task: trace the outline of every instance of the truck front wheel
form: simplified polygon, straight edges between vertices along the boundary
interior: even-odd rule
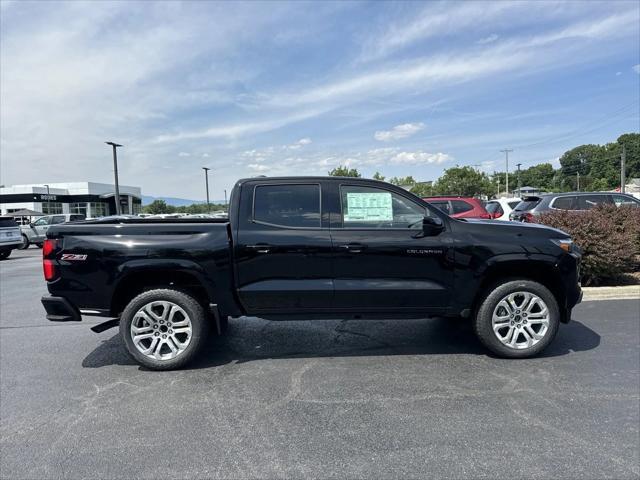
[[[495,286],[488,290],[478,309],[474,322],[474,329],[481,342],[493,353],[506,358],[526,358],[536,355],[549,345],[557,333],[560,319],[560,312],[555,296],[544,286],[531,280],[512,280]]]
[[[157,289],[144,292],[133,299],[123,311],[120,321],[120,331],[128,351],[137,362],[150,369],[157,370],[167,370],[181,368],[193,359],[202,348],[206,340],[209,327],[208,317],[202,305],[188,293],[172,289]]]

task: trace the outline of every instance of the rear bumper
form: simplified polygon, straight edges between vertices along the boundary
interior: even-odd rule
[[[19,240],[15,240],[17,241],[5,242],[0,243],[0,251],[12,250],[17,248],[21,246],[23,241]]]
[[[81,316],[79,310],[71,304],[68,300],[63,297],[49,296],[43,296],[41,301],[47,313],[46,318],[51,321],[59,322],[76,321],[81,321]]]

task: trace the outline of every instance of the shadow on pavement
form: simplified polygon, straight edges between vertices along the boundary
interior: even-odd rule
[[[473,334],[470,322],[460,319],[380,320],[356,320],[270,321],[254,318],[243,318],[230,321],[229,330],[224,337],[211,337],[204,351],[187,369],[195,369],[213,367],[233,362],[245,362],[263,359],[400,355],[458,354],[489,355]],[[545,357],[561,356],[573,352],[591,350],[600,345],[600,335],[579,321],[573,321],[567,325],[562,324],[555,340],[540,356]],[[103,342],[82,361],[83,368],[95,368],[111,365],[136,365],[135,361],[128,355],[118,333]]]

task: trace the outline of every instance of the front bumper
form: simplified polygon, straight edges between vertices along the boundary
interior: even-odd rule
[[[46,318],[51,321],[59,322],[76,321],[81,321],[81,316],[79,310],[75,307],[64,297],[48,296],[43,296],[41,301],[47,313]]]

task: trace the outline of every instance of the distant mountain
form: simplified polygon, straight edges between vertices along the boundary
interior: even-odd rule
[[[142,205],[147,205],[151,203],[155,200],[161,200],[165,201],[168,205],[177,206],[175,207],[185,206],[193,204],[201,204],[206,203],[205,201],[188,199],[173,197],[158,197],[148,196],[142,195]],[[210,200],[210,203],[215,204],[223,204],[225,200]]]

